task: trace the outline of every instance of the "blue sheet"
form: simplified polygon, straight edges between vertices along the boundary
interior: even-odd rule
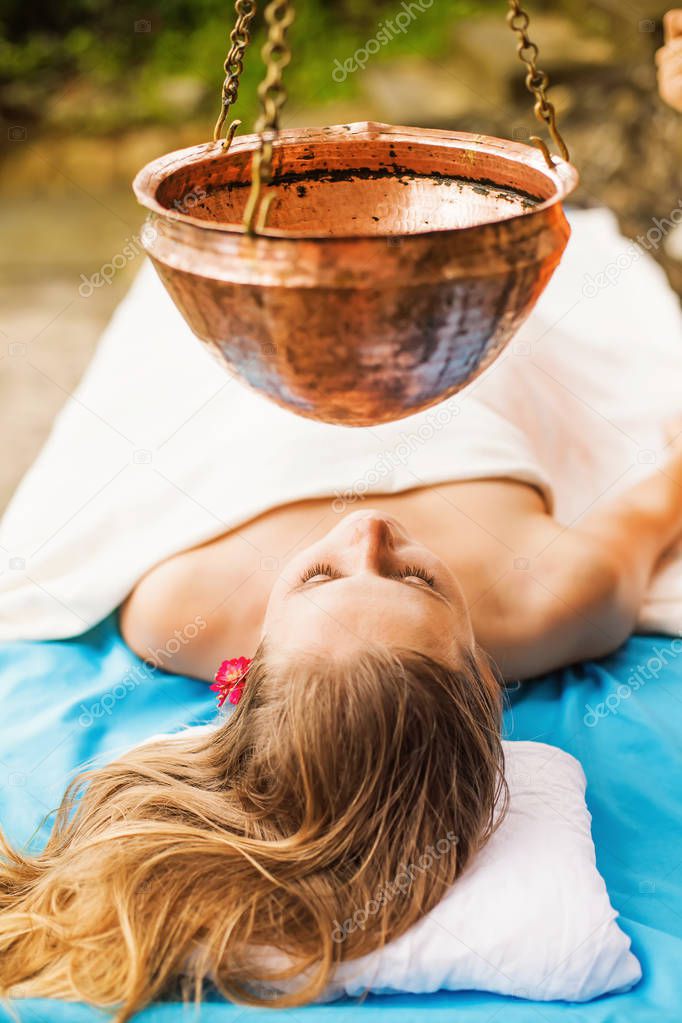
[[[262,1016],[273,1023],[381,1023],[424,1019],[429,1023],[528,1023],[614,1023],[680,1023],[682,1008],[682,640],[636,636],[610,658],[553,674],[512,694],[505,724],[508,738],[537,739],[562,747],[580,760],[586,772],[598,865],[645,973],[642,982],[628,994],[604,997],[586,1005],[530,1002],[472,992],[411,996],[370,997],[361,1005],[349,1001],[291,1011],[247,1010],[220,1002],[205,1003],[201,1011],[202,1023],[232,1023]],[[77,765],[109,758],[150,734],[212,719],[214,700],[205,684],[146,668],[122,642],[114,617],[73,641],[8,644],[0,648],[0,821],[13,841],[41,843],[46,833],[40,822],[57,804]],[[14,1003],[26,1023],[83,1023],[104,1018],[88,1008],[43,1000]],[[152,1007],[137,1017],[147,1023],[176,1023],[196,1017],[193,1009],[169,1003]],[[2,1023],[12,1018],[0,1008]]]

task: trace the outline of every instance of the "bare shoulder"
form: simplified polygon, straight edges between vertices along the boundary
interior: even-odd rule
[[[136,585],[121,607],[119,623],[122,635],[128,646],[141,658],[162,667],[167,667],[170,658],[169,643],[175,631],[187,624],[190,617],[193,621],[199,617],[196,612],[190,615],[191,610],[187,590],[187,560],[181,557],[174,557],[154,566]]]
[[[204,546],[195,548],[174,556],[152,568],[137,584],[121,608],[120,629],[125,642],[139,656],[172,673],[185,674],[209,680],[213,678],[218,663],[229,656],[251,655],[258,640],[257,626],[261,618],[266,595],[253,581],[255,577],[250,555],[240,552],[227,536]]]

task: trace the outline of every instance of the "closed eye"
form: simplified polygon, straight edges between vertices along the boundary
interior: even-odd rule
[[[301,574],[300,585],[311,581],[320,582],[341,578],[343,574],[328,563],[319,562],[312,565]],[[418,579],[434,589],[435,584],[435,577],[421,566],[413,565],[408,565],[395,572],[391,573],[388,577],[401,581],[408,581],[412,579]]]
[[[435,579],[433,575],[420,566],[412,565],[406,567],[393,575],[395,578],[402,579],[417,578],[423,581],[432,588],[435,586]]]
[[[335,570],[330,564],[317,562],[304,571],[300,578],[300,583],[305,583],[312,580],[332,579],[341,577],[341,573]]]

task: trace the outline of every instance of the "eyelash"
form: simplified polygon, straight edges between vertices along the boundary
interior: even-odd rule
[[[407,566],[396,575],[401,578],[413,576],[421,579],[431,587],[435,584],[435,577],[429,573],[424,569],[419,566],[413,565],[411,566]]]
[[[301,582],[303,583],[319,575],[327,576],[333,578],[337,577],[339,573],[334,571],[331,565],[327,563],[316,563],[305,570],[301,577]]]
[[[327,563],[316,563],[305,570],[301,577],[301,582],[304,583],[317,576],[326,576],[330,578],[336,578],[341,574],[337,572]],[[394,577],[400,578],[413,577],[419,578],[432,588],[435,584],[435,577],[419,566],[414,565],[410,565],[396,573]]]

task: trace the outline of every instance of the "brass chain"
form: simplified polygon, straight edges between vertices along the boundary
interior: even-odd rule
[[[283,82],[283,72],[292,59],[287,33],[296,16],[292,0],[269,0],[264,15],[268,30],[262,54],[266,69],[265,77],[257,89],[262,109],[254,129],[260,136],[258,149],[254,152],[251,188],[244,215],[245,228],[251,233],[265,226],[272,196],[262,199],[263,187],[271,181],[274,143],[280,127],[280,113],[288,97]],[[507,22],[518,37],[517,54],[527,70],[525,85],[535,99],[534,114],[538,120],[545,123],[564,160],[570,160],[568,149],[557,127],[555,107],[547,97],[549,79],[546,73],[537,67],[538,47],[528,36],[530,19],[519,0],[509,0]],[[235,0],[236,23],[230,36],[231,46],[224,65],[226,75],[222,90],[222,109],[214,130],[214,140],[218,140],[230,109],[236,102],[246,49],[250,41],[250,25],[256,13],[256,0]],[[555,167],[546,143],[537,136],[531,136],[530,141],[541,149],[549,168]],[[237,120],[231,123],[223,148],[228,149],[241,122]]]
[[[527,70],[525,81],[526,87],[535,99],[534,112],[537,119],[545,123],[564,160],[569,161],[569,151],[557,127],[555,106],[547,98],[546,91],[549,86],[549,79],[546,73],[538,68],[536,62],[539,54],[538,47],[529,38],[527,32],[530,21],[529,15],[521,6],[519,0],[509,0],[510,9],[507,15],[507,22],[518,37],[517,53]],[[554,166],[548,147],[542,139],[532,135],[530,141],[541,149],[550,168]]]
[[[288,96],[283,84],[283,72],[291,60],[291,51],[287,38],[287,33],[296,16],[291,0],[270,0],[264,15],[268,30],[267,39],[261,53],[266,67],[266,74],[258,89],[258,94],[261,104],[261,112],[255,124],[255,130],[260,136],[259,148],[253,155],[252,185],[244,216],[244,223],[250,234],[265,227],[272,196],[261,201],[262,188],[271,181],[272,171],[273,144],[280,127],[280,114]]]
[[[219,139],[228,114],[238,97],[240,77],[243,72],[245,52],[250,42],[250,25],[256,13],[256,0],[235,0],[236,23],[230,35],[231,46],[224,63],[225,77],[222,88],[222,108],[214,129],[214,142]],[[242,121],[232,120],[223,147],[224,151],[229,149],[235,133]]]

